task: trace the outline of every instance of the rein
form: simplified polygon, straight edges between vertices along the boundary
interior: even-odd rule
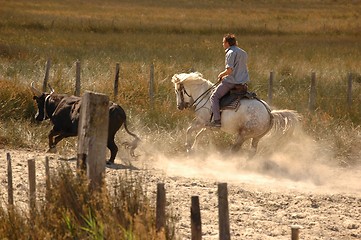
[[[221,81],[218,81],[214,84],[204,92],[198,97],[196,99],[189,107],[195,106],[196,109],[198,105],[201,101],[202,100],[203,100],[205,95],[208,94],[208,93],[219,85]],[[186,90],[185,92],[187,95],[187,96],[191,97],[187,94]],[[196,101],[201,100],[198,102]]]

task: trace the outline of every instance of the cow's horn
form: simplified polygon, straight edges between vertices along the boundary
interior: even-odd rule
[[[54,93],[55,91],[51,86],[49,83],[48,86],[50,90],[50,94]]]
[[[40,97],[42,94],[42,92],[41,92],[37,89],[34,87],[34,80],[31,84],[31,89],[34,95],[38,97]]]

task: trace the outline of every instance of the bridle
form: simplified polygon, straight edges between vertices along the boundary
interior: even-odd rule
[[[179,90],[177,90],[177,92],[179,91],[180,92],[181,104],[182,106],[183,104],[184,108],[189,108],[194,107],[196,111],[203,107],[207,102],[207,101],[199,108],[197,108],[198,106],[201,102],[208,94],[209,93],[220,84],[221,81],[218,81],[209,88],[193,101],[192,105],[188,102],[184,102],[184,95],[185,93],[188,97],[192,98],[191,95],[189,95],[184,86],[182,83],[179,83]]]
[[[186,90],[183,84],[180,83],[179,85],[179,89],[176,90],[176,92],[180,94],[181,102],[181,106],[184,106],[184,108],[188,108],[193,105],[188,102],[185,102],[184,99],[184,95],[185,93],[188,97],[192,98],[191,96]]]

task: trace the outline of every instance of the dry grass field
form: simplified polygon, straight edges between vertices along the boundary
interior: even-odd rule
[[[249,68],[251,76],[251,90],[267,101],[268,81],[271,70],[275,75],[272,107],[295,109],[305,116],[304,129],[318,140],[332,139],[335,148],[340,148],[340,152],[354,155],[352,143],[359,142],[357,138],[358,126],[361,122],[360,105],[361,62],[360,19],[361,5],[359,1],[236,1],[229,2],[203,1],[95,1],[37,1],[0,1],[0,78],[3,86],[18,84],[22,91],[33,81],[41,88],[44,77],[46,60],[51,59],[50,82],[57,92],[73,94],[75,85],[75,61],[81,61],[81,91],[90,90],[112,95],[116,63],[120,63],[120,81],[118,102],[129,111],[130,118],[146,131],[153,130],[167,138],[168,132],[180,130],[192,117],[192,112],[180,112],[176,110],[173,89],[170,79],[173,74],[193,70],[201,72],[208,79],[214,82],[219,71],[223,69],[224,54],[221,45],[223,33],[232,32],[237,33],[239,45],[249,53]],[[13,118],[8,114],[18,107],[7,97],[13,93],[5,91],[0,100],[3,107],[0,111],[3,120],[17,118],[27,129],[30,110],[15,112]],[[311,72],[316,72],[317,97],[315,114],[309,114],[308,103]],[[151,63],[155,66],[155,110],[150,109],[148,91]],[[25,143],[19,145],[32,145],[25,140],[12,141],[10,135],[14,131],[9,121],[2,121],[2,138],[8,142]],[[352,108],[347,107],[347,82],[349,73],[353,73]],[[27,98],[25,105],[29,107],[31,99]],[[20,102],[25,101],[20,93]]]
[[[283,185],[275,179],[280,178],[307,184],[310,179],[322,179],[337,183],[327,187],[347,190],[344,183],[349,175],[350,185],[358,179],[356,174],[360,167],[361,131],[361,1],[325,0],[305,0],[297,1],[275,0],[266,1],[162,0],[157,1],[137,0],[90,0],[60,1],[42,0],[32,1],[20,0],[14,1],[0,0],[0,147],[2,151],[25,149],[31,152],[45,152],[47,148],[47,135],[51,125],[47,123],[34,123],[35,108],[29,88],[31,81],[41,88],[45,73],[46,60],[51,59],[49,82],[57,92],[73,94],[75,85],[76,61],[81,62],[81,93],[87,90],[104,93],[113,98],[113,85],[116,63],[120,64],[119,96],[117,100],[127,112],[130,129],[142,137],[142,144],[138,150],[140,156],[139,168],[144,164],[165,172],[165,180],[172,189],[179,183],[187,189],[191,188],[192,182],[206,179],[205,190],[212,187],[211,181],[233,181],[236,189],[235,197],[244,192],[238,188],[242,185],[247,191],[254,192],[261,188],[260,198],[268,198],[264,186]],[[278,149],[273,145],[271,138],[263,141],[257,162],[274,161],[281,166],[281,171],[266,173],[253,166],[243,169],[233,161],[230,167],[238,177],[231,178],[225,174],[216,174],[217,168],[226,173],[230,162],[220,160],[219,153],[224,151],[234,139],[230,136],[216,133],[210,134],[201,141],[200,152],[203,157],[194,157],[195,163],[184,157],[185,130],[193,117],[192,111],[180,111],[176,109],[175,96],[171,78],[176,73],[198,71],[214,83],[218,74],[224,67],[223,35],[231,31],[237,35],[239,44],[249,55],[248,65],[251,78],[250,89],[263,99],[268,100],[268,83],[270,72],[275,72],[272,109],[294,109],[303,115],[302,129],[286,148]],[[337,227],[338,222],[348,220],[353,223],[359,221],[360,215],[345,216],[339,211],[330,213],[344,217],[333,217],[331,230],[318,224],[309,224],[306,231],[310,239],[358,239],[361,235],[358,228]],[[245,223],[250,239],[286,239],[285,223],[308,222],[296,214],[268,226],[277,230],[267,235],[267,227],[257,233],[254,227],[267,216],[260,215],[255,221]],[[67,139],[59,144],[60,156],[56,155],[56,159],[73,154],[76,149],[76,139]],[[317,92],[314,113],[308,110],[311,72],[316,72],[316,86]],[[295,195],[285,190],[274,196],[274,204],[267,205],[267,214],[271,214],[273,207]],[[150,104],[149,93],[150,65],[154,64],[155,103],[153,109]],[[332,199],[339,203],[341,209],[347,200],[337,197],[322,201],[317,184],[312,192],[317,200],[325,203],[327,210]],[[254,169],[261,180],[266,175],[265,185],[260,181],[258,188],[248,185]],[[232,207],[246,214],[232,219],[237,223],[252,210],[241,207],[236,199]],[[352,106],[347,106],[347,82],[352,73]],[[205,233],[205,239],[216,239],[214,225],[208,221],[208,228]],[[116,162],[127,162],[126,152],[122,149]],[[117,134],[117,143],[123,142],[124,134]],[[302,198],[313,199],[308,193],[301,192]],[[180,234],[185,238],[190,237],[184,228]],[[188,216],[182,211],[182,227]],[[341,186],[332,176],[338,176],[342,182]],[[350,192],[352,198],[359,202],[359,197]],[[316,237],[317,229],[322,229],[322,235]],[[247,180],[240,178],[243,174],[251,176]],[[116,175],[122,170],[108,170]],[[294,170],[293,165],[302,166],[298,171]],[[273,148],[274,152],[269,153],[267,148]],[[304,216],[314,216],[308,211]],[[323,218],[327,213],[318,212]],[[242,156],[239,164],[245,164]],[[263,207],[256,204],[254,210]]]

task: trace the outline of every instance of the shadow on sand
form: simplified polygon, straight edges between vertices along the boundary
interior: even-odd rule
[[[132,170],[140,170],[140,169],[130,164],[127,165],[123,164],[111,163],[110,165],[107,161],[106,166],[107,168],[114,169]],[[58,159],[62,161],[70,162],[75,161],[77,161],[77,157],[69,157],[71,158],[63,157],[59,157]]]
[[[140,169],[134,166],[130,165],[119,164],[113,163],[111,164],[106,164],[106,167],[112,169],[121,169],[125,170],[123,169],[132,170],[138,170]]]

